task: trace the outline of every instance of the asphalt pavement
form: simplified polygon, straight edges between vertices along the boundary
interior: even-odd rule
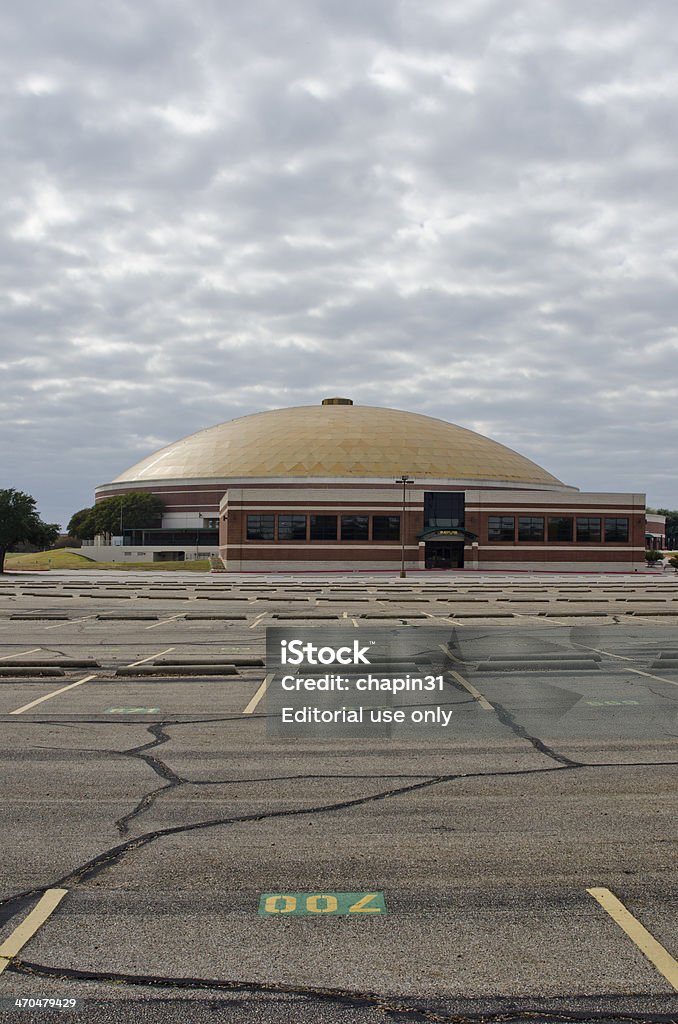
[[[165,1021],[339,1022],[408,1021],[678,1021],[676,840],[678,760],[678,579],[672,574],[431,574],[291,577],[76,571],[0,575],[0,764],[3,779],[0,890],[0,1020]],[[400,726],[375,735],[326,727],[289,734],[273,729],[275,676],[266,660],[266,631],[276,627],[319,637],[327,627],[364,639],[407,632],[439,650],[434,670],[444,679],[434,703],[446,710],[447,724]],[[400,694],[385,703],[408,711],[423,706],[419,695]]]

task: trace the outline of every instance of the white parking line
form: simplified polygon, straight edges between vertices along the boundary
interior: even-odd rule
[[[93,679],[97,678],[96,674],[92,674],[49,693],[11,712],[10,715],[17,715],[23,713],[56,696],[79,686]],[[172,651],[175,647],[171,647],[133,663],[126,667],[135,667]]]
[[[611,657],[626,661],[631,661],[636,660],[626,656],[616,655],[601,649],[589,647],[579,643],[576,641],[572,642],[577,646],[584,647],[584,649],[594,651],[605,655]]]
[[[449,622],[456,625],[462,625],[459,621],[444,615],[439,615],[432,613],[424,612],[423,614],[431,618],[436,620]]]
[[[538,621],[539,623],[548,625],[553,624],[562,625],[564,626],[568,624],[560,620],[554,619],[550,617],[548,619],[544,616],[537,616],[536,614],[522,613],[515,611],[512,613],[519,618],[529,618]]]
[[[670,679],[627,666],[625,666],[625,670],[641,676],[668,683],[671,685],[678,686],[678,681]],[[601,649],[589,647],[575,641],[572,641],[577,647],[603,654],[609,657],[626,661],[633,660],[624,656],[612,654],[612,653]]]
[[[135,667],[145,663],[170,652],[176,648],[172,647],[164,650],[135,662],[126,667]]]
[[[44,702],[58,695],[81,685],[93,679],[97,678],[95,674],[92,674],[50,693],[43,696],[11,712],[10,715],[17,715],[23,713]]]
[[[273,677],[273,673],[271,673],[266,675],[263,681],[252,698],[244,709],[243,714],[252,714],[264,695]]]
[[[165,620],[160,621],[152,624],[152,625],[143,628],[146,630],[157,628],[159,626],[175,620],[186,613],[182,612],[176,614]]]
[[[78,619],[61,622],[45,627],[44,626],[45,630],[48,630],[65,626],[93,619],[96,619],[97,615],[93,614],[88,616]]]
[[[266,615],[268,613],[264,612],[260,614],[257,617],[249,627],[249,629],[251,629],[255,628]]]
[[[13,659],[27,654],[39,652],[42,648],[34,648],[29,650],[21,652],[17,654],[11,654],[4,656],[0,657],[0,661]]]

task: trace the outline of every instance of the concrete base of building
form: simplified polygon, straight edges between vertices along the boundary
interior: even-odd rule
[[[572,572],[599,573],[620,572],[627,573],[646,569],[645,562],[632,561],[628,559],[615,561],[563,561],[557,560],[529,561],[479,561],[477,569],[483,571],[522,572]]]
[[[401,565],[400,561],[393,563],[382,560],[377,561],[363,560],[358,561],[344,560],[325,560],[315,559],[303,561],[258,560],[250,559],[246,560],[230,559],[224,563],[227,570],[237,572],[256,572],[293,574],[297,572],[387,572],[391,573],[400,571]],[[405,570],[414,571],[423,570],[423,565],[418,561],[405,561]]]
[[[211,548],[192,547],[178,548],[158,546],[135,547],[111,545],[83,545],[83,548],[66,548],[67,551],[84,556],[96,562],[132,562],[193,561],[201,559],[207,559],[211,556],[218,557],[218,552]]]
[[[636,571],[645,571],[645,563],[633,563],[628,560],[611,562],[594,561],[590,562],[574,561],[570,562],[558,561],[513,562],[481,561],[477,564],[467,564],[462,568],[426,569],[421,562],[405,561],[406,572],[416,572],[431,576],[438,574],[471,574],[475,572],[525,573],[534,572],[559,573],[575,572],[580,573],[628,573]],[[382,573],[397,574],[401,567],[400,562],[395,563],[360,561],[324,561],[318,560],[281,562],[272,560],[251,560],[243,561],[232,559],[224,563],[226,571],[238,573],[259,573],[292,575],[296,573]]]

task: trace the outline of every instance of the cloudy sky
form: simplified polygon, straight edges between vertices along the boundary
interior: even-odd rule
[[[46,520],[63,522],[93,498],[93,488],[160,446],[205,426],[261,409],[310,404],[332,395],[439,416],[495,437],[582,489],[647,491],[649,504],[678,508],[676,437],[678,433],[678,4],[673,0],[458,0],[58,0],[12,0],[0,16],[2,46],[2,332],[0,336],[0,483],[33,493]]]

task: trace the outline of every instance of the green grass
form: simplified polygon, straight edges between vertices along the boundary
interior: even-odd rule
[[[5,561],[5,571],[21,570],[78,569],[109,569],[119,571],[174,571],[207,572],[210,567],[208,560],[153,562],[100,562],[82,555],[62,550],[56,550],[30,554],[7,554]]]
[[[92,568],[97,564],[92,560],[83,556],[62,550],[35,553],[17,554],[8,554],[5,559],[5,570],[18,569],[59,569]]]

